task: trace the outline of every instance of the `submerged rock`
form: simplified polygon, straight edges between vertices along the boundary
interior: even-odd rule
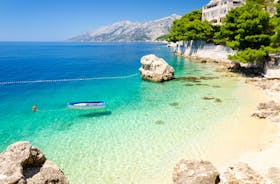
[[[220,175],[220,180],[221,180],[220,184],[265,184],[266,182],[264,178],[260,175],[257,173],[246,164],[244,163],[238,163],[228,168],[225,172]]]
[[[183,81],[188,81],[188,77],[178,77],[173,79],[175,80],[173,81],[180,81],[185,82]]]
[[[222,87],[218,85],[214,85],[212,87],[216,88],[220,88]]]
[[[218,79],[220,77],[208,76],[201,76],[200,79],[203,80],[209,80]]]
[[[175,166],[173,174],[173,180],[174,184],[213,184],[218,183],[219,179],[219,174],[215,167],[209,162],[207,161],[198,161],[182,160]]]
[[[202,99],[207,100],[214,100],[215,98],[216,97],[208,96],[204,96],[206,97],[202,97]]]
[[[222,103],[222,99],[211,96],[205,96],[203,97],[202,98],[202,99],[210,101],[210,100],[214,100],[214,102],[218,103]]]
[[[13,144],[7,148],[4,152],[0,154],[0,183],[14,184],[46,184],[50,183],[63,184],[68,184],[68,181],[61,170],[53,163],[47,160],[42,151],[37,148],[31,146],[30,142],[18,142]]]
[[[193,76],[189,76],[186,78],[190,81],[197,81],[198,79],[198,77]]]
[[[154,55],[148,55],[141,58],[141,63],[142,65],[140,69],[139,70],[143,79],[152,81],[157,82],[159,82],[171,80],[174,78],[174,70],[165,60]]]
[[[180,77],[174,78],[174,81],[191,82],[192,83],[200,83],[201,81],[197,79],[200,79],[194,76],[189,76],[187,77]]]
[[[215,102],[220,103],[223,101],[219,98],[217,98],[216,97]]]
[[[209,84],[196,83],[198,84],[195,85],[200,86],[209,86]]]
[[[165,122],[161,120],[157,120],[155,123],[155,124],[160,125],[166,124],[165,123]]]
[[[184,84],[184,86],[194,86],[194,84]]]
[[[180,104],[178,102],[174,102],[169,104],[171,106],[178,106]]]

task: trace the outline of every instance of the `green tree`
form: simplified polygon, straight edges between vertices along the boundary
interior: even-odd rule
[[[270,6],[274,4],[274,0],[247,0],[247,3],[252,3],[257,4],[263,6]]]
[[[225,24],[221,26],[220,31],[215,34],[215,43],[219,44],[223,44],[228,46],[234,49],[239,49],[243,50],[247,48],[255,49],[259,49],[263,46],[269,46],[271,37],[273,34],[273,26],[270,21],[270,16],[267,12],[263,11],[261,6],[255,3],[248,3],[241,7],[236,8],[229,12],[225,20]]]
[[[195,10],[183,16],[181,19],[174,21],[170,34],[168,34],[168,37],[169,41],[173,41],[174,42],[184,40],[204,40],[208,42],[212,41],[213,37],[213,34],[214,30],[210,23],[206,21],[201,21],[202,17],[202,11],[200,10]]]
[[[274,27],[274,33],[271,37],[271,42],[270,46],[273,48],[279,48],[280,46],[280,17],[276,16],[275,16],[271,19],[271,23]]]
[[[238,53],[232,56],[229,56],[229,60],[230,58],[231,60],[245,63],[249,62],[250,63],[255,63],[261,65],[264,63],[269,53],[267,49],[263,47],[263,48],[258,49],[254,49],[248,48],[244,50],[236,52]]]
[[[224,24],[216,26],[211,25],[208,21],[201,21],[202,15],[201,10],[195,10],[183,16],[180,20],[176,20],[172,26],[170,34],[167,35],[169,41],[192,40],[204,40],[208,42],[212,42],[219,44],[226,45],[234,49],[239,50],[235,56],[231,56],[231,59],[243,62],[252,62],[263,63],[268,58],[268,54],[272,52],[276,52],[280,46],[280,3],[275,4],[273,0],[247,0],[247,4],[232,10],[227,14]],[[274,17],[271,17],[269,13],[264,10],[270,11],[275,5],[277,13]]]
[[[279,2],[275,5],[277,14],[276,13],[276,17],[280,17],[280,1],[277,1]]]

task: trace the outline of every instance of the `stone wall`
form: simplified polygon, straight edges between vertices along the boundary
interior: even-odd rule
[[[194,57],[202,59],[206,59],[215,60],[220,62],[224,62],[229,63],[231,62],[228,58],[229,55],[233,55],[237,52],[226,46],[218,45],[216,45],[212,43],[207,43],[204,41],[197,40],[195,41],[180,41],[176,43],[173,47],[173,51],[178,54],[187,57]]]

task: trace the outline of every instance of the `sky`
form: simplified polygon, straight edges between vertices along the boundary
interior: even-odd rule
[[[144,22],[168,16],[175,13],[175,14],[182,15],[196,9],[200,9],[203,5],[207,4],[209,0],[0,0],[0,41],[62,41],[88,31],[117,22],[125,20]]]

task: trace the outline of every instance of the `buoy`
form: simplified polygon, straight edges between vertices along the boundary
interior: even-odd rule
[[[33,112],[37,112],[37,106],[35,104],[33,107],[32,105],[32,110]]]

